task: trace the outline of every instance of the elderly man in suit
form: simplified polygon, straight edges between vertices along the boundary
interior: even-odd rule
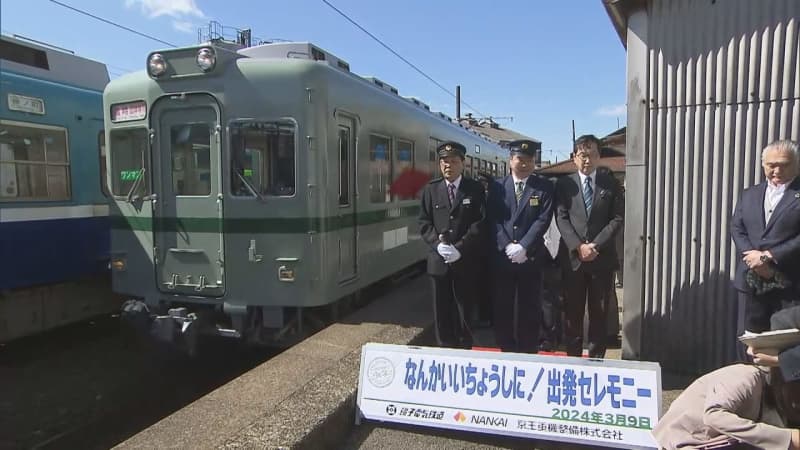
[[[487,211],[490,233],[493,239],[491,253],[492,276],[494,288],[493,301],[493,319],[497,345],[504,351],[515,351],[527,353],[538,353],[541,317],[542,269],[546,253],[543,237],[552,219],[553,187],[549,181],[533,174],[535,153],[533,141],[520,140],[509,143],[511,174],[490,184]]]
[[[583,325],[584,311],[588,303],[589,330],[588,328],[589,356],[593,358],[603,358],[606,350],[607,330],[607,313],[614,272],[618,266],[615,244],[615,236],[622,228],[624,217],[624,202],[620,184],[606,167],[598,167],[600,140],[593,135],[583,135],[576,140],[572,159],[579,172],[560,178],[556,184],[556,221],[563,240],[562,254],[570,263],[564,278],[567,353],[571,356],[581,356],[583,347]]]
[[[797,176],[800,165],[797,142],[782,140],[771,143],[763,149],[761,157],[766,180],[744,191],[735,209],[731,223],[731,235],[740,257],[733,285],[739,291],[740,305],[744,305],[744,324],[740,323],[739,328],[761,333],[769,328],[772,313],[796,303],[800,281],[800,181]]]
[[[427,260],[427,270],[433,282],[434,318],[435,334],[438,345],[444,347],[471,348],[473,340],[468,320],[475,296],[479,292],[480,270],[485,252],[485,193],[483,185],[479,182],[462,176],[466,149],[462,144],[455,142],[445,142],[438,147],[439,163],[442,176],[431,181],[423,190],[419,219],[421,236],[430,249]]]

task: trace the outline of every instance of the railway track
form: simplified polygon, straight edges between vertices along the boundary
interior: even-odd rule
[[[196,359],[155,359],[129,343],[120,332],[117,318],[109,316],[85,322],[0,347],[0,448],[85,448],[108,448],[272,357],[279,350],[246,348],[229,341],[210,343],[202,356]]]

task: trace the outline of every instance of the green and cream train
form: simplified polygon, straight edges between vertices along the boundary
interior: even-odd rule
[[[192,336],[212,334],[265,342],[280,338],[297,326],[307,308],[330,305],[423,259],[426,251],[417,230],[418,199],[393,196],[389,186],[410,168],[435,176],[439,169],[435,149],[442,140],[457,140],[469,148],[465,172],[506,173],[506,160],[501,148],[414,98],[405,98],[385,82],[352,74],[347,63],[309,43],[275,43],[243,48],[219,40],[198,46],[154,52],[147,57],[147,69],[109,82],[103,97],[106,126],[108,181],[113,200],[111,211],[111,261],[114,291],[129,297],[122,314],[132,323],[143,324],[162,341],[181,342]]]

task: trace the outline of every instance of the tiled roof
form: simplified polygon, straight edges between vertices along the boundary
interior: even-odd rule
[[[501,127],[495,123],[466,119],[461,119],[460,123],[465,127],[466,127],[484,135],[490,139],[500,143],[504,143],[517,140],[528,140],[541,143],[539,140],[529,137],[508,129]]]
[[[555,176],[573,173],[577,170],[572,160],[568,159],[552,165],[542,168],[535,172],[541,175]],[[620,156],[609,157],[601,158],[598,165],[606,167],[615,173],[625,173],[625,158]]]

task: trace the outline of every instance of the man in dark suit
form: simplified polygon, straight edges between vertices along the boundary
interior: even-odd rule
[[[493,319],[497,345],[504,351],[515,351],[529,353],[538,353],[541,317],[542,265],[547,257],[543,237],[552,219],[553,195],[553,185],[547,180],[534,175],[534,143],[526,140],[510,142],[510,164],[511,174],[490,184],[487,212],[493,244],[491,252],[492,277],[494,286],[493,304]]]
[[[762,152],[762,164],[767,180],[744,191],[735,209],[731,223],[731,235],[741,259],[738,263],[733,286],[739,291],[740,305],[744,303],[744,324],[739,327],[754,332],[761,332],[769,329],[771,316],[774,312],[791,305],[797,301],[800,282],[800,180],[798,176],[798,146],[794,141],[782,140],[768,145]]]
[[[481,260],[485,252],[485,195],[483,185],[479,182],[462,176],[466,150],[463,145],[455,142],[445,142],[437,148],[440,168],[443,177],[435,179],[426,185],[422,195],[419,219],[421,236],[430,248],[427,260],[427,270],[433,281],[434,321],[437,344],[443,347],[472,348],[472,335],[469,326],[469,315],[479,288]]]
[[[604,358],[607,335],[607,313],[613,274],[618,266],[615,244],[615,237],[622,227],[624,218],[624,202],[620,184],[606,167],[597,167],[600,159],[599,149],[600,141],[593,135],[584,135],[576,140],[572,159],[579,172],[560,178],[556,184],[556,221],[563,240],[562,255],[570,262],[565,274],[565,304],[567,353],[571,356],[581,356],[583,347],[583,326],[584,310],[588,304],[589,332],[589,357]]]

